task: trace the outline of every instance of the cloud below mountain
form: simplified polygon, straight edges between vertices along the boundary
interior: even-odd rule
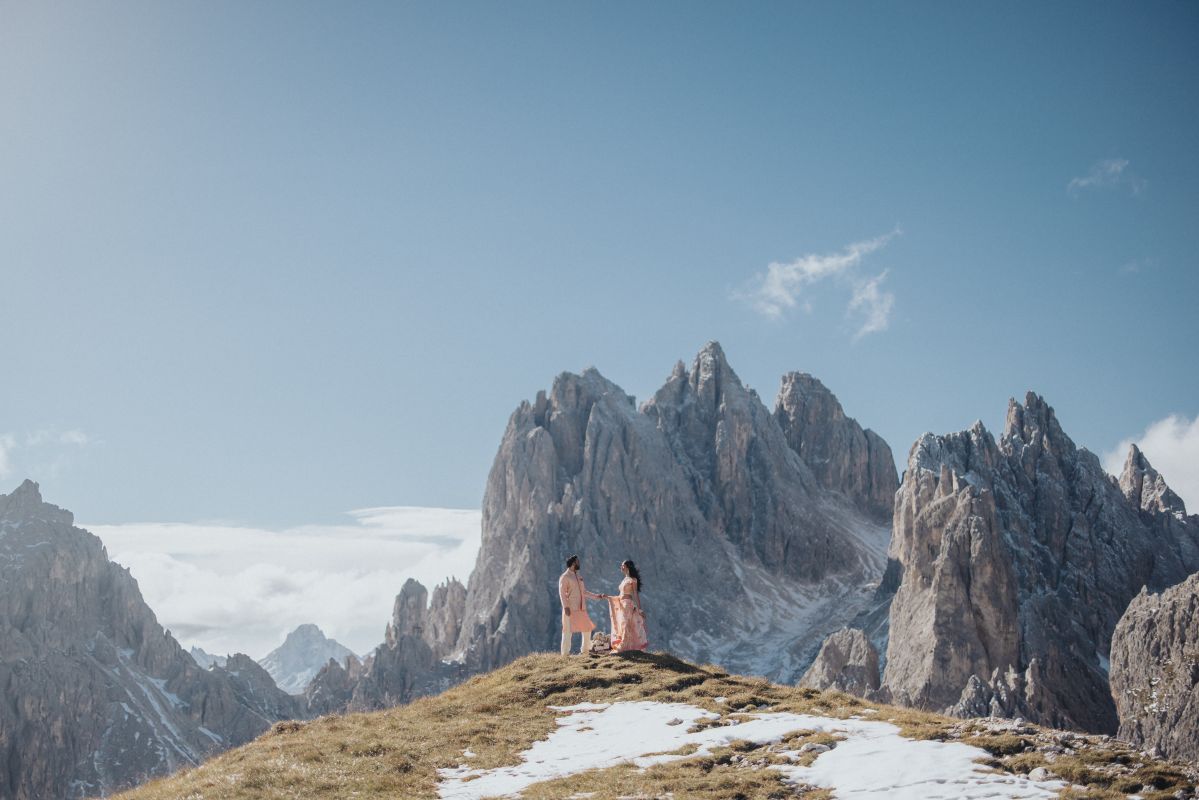
[[[479,547],[481,511],[399,506],[367,508],[349,512],[350,524],[314,524],[275,529],[224,523],[133,523],[114,525],[83,525],[103,540],[112,559],[129,568],[158,619],[186,646],[196,645],[217,655],[241,650],[258,659],[271,650],[297,625],[311,621],[358,653],[365,652],[381,641],[395,595],[409,576],[431,586],[452,575],[466,581]]]

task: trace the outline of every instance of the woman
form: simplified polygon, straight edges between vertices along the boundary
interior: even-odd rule
[[[632,560],[626,560],[620,564],[624,577],[618,589],[619,594],[615,596],[600,595],[608,600],[611,619],[611,648],[613,652],[644,651],[648,645],[645,623],[645,616],[641,606],[640,593],[642,582],[636,566]]]

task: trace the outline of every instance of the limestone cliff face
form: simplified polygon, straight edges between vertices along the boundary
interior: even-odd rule
[[[1142,586],[1165,588],[1198,568],[1195,526],[1184,522],[1171,527],[1146,520],[1088,450],[1076,448],[1043,398],[1029,392],[1023,405],[1012,400],[998,444],[979,422],[968,431],[944,436],[924,435],[913,446],[895,505],[891,557],[900,563],[902,578],[892,605],[884,684],[898,702],[961,714],[1019,715],[1055,727],[1115,733],[1117,720],[1104,669],[1116,621]]]
[[[373,654],[363,662],[352,656],[347,657],[342,663],[332,658],[318,672],[305,688],[304,696],[310,715],[315,716],[344,712],[349,708],[354,691],[361,679],[364,672],[373,662]]]
[[[408,579],[396,597],[391,621],[387,625],[384,642],[360,665],[352,658],[342,663],[333,658],[319,671],[305,689],[305,696],[314,713],[346,710],[365,711],[390,707],[442,691],[460,681],[467,675],[462,665],[449,659],[460,627],[466,591],[460,582],[452,579],[436,587],[430,601],[427,589],[416,580]]]
[[[784,375],[774,412],[790,446],[811,469],[824,489],[844,493],[862,510],[885,522],[891,519],[898,479],[891,449],[882,438],[869,429],[864,429],[852,418],[846,416],[838,400],[819,380],[808,374],[793,372]]]
[[[42,501],[37,485],[27,481],[9,495],[0,495],[0,796],[17,799],[95,797],[195,763],[216,752],[249,741],[278,719],[303,715],[302,704],[276,688],[267,674],[245,656],[232,656],[223,668],[202,669],[158,623],[128,571],[109,560],[100,539],[74,526],[72,514]]]
[[[560,632],[556,579],[568,554],[580,554],[585,578],[592,590],[614,592],[620,579],[619,561],[632,557],[642,570],[652,646],[748,672],[794,681],[814,657],[822,638],[868,607],[885,564],[886,522],[859,510],[860,485],[846,477],[845,487],[831,492],[786,437],[790,428],[797,443],[832,440],[815,430],[825,417],[816,412],[784,427],[753,391],[743,386],[718,345],[712,342],[699,353],[689,370],[680,362],[660,390],[639,410],[625,392],[594,369],[558,376],[549,392],[519,406],[510,419],[491,471],[483,502],[482,547],[467,592],[462,628],[456,649],[470,671],[489,669],[532,651],[555,649]],[[597,603],[591,614],[606,624],[606,610]],[[858,465],[847,473],[868,474],[873,470]],[[869,457],[869,448],[852,457]]]
[[[1143,592],[1134,598],[1114,631],[1111,650],[1111,687],[1119,718],[1119,737],[1137,745],[1155,751],[1166,757],[1199,762],[1199,574],[1194,574],[1185,581],[1158,594]]]

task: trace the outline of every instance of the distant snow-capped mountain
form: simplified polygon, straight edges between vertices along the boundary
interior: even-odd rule
[[[341,664],[348,657],[358,658],[351,650],[334,640],[327,638],[315,624],[303,624],[288,634],[283,644],[259,661],[280,688],[291,694],[302,694],[310,681],[331,659]]]

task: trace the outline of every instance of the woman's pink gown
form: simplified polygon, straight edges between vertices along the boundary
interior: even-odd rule
[[[611,648],[613,652],[644,651],[648,645],[644,616],[641,611],[637,582],[631,578],[626,578],[620,583],[619,594],[608,598],[611,621]]]

